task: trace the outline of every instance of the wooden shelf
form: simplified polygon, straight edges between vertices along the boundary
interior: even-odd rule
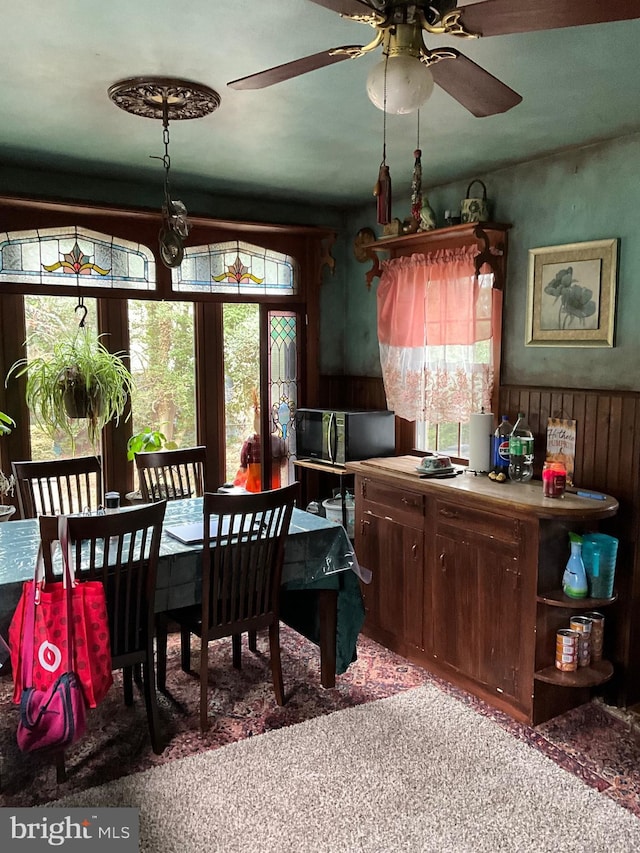
[[[345,475],[349,473],[345,467],[338,465],[334,465],[329,463],[319,462],[312,460],[294,460],[292,465],[317,471],[328,474],[341,475]]]
[[[473,242],[477,237],[477,229],[492,232],[504,232],[510,229],[510,224],[486,222],[472,222],[425,231],[415,232],[386,237],[381,236],[375,242],[368,244],[367,249],[378,252],[385,252],[390,249],[410,247],[417,243],[426,246],[432,243],[439,243],[443,241],[460,242]]]
[[[613,674],[613,665],[608,661],[593,662],[590,667],[583,667],[571,672],[564,672],[557,669],[554,665],[535,672],[534,676],[536,680],[559,686],[573,688],[584,688],[596,686],[609,680]]]
[[[617,594],[609,598],[585,598],[577,599],[569,597],[561,590],[556,590],[537,595],[537,602],[551,606],[572,609],[597,610],[597,609],[614,603],[617,599]]]
[[[403,255],[407,256],[416,253],[429,253],[434,250],[471,246],[478,247],[474,262],[477,275],[486,267],[494,273],[494,287],[502,291],[504,285],[507,232],[511,226],[507,224],[483,222],[474,222],[444,228],[380,238],[366,245],[365,250],[366,255],[372,262],[372,267],[365,276],[367,287],[371,287],[373,279],[380,276],[382,271],[380,256],[388,255],[392,259]]]

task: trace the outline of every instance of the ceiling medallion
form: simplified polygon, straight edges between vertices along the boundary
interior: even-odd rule
[[[152,77],[133,77],[114,83],[108,90],[108,96],[118,107],[134,115],[159,120],[183,120],[201,118],[213,112],[220,106],[221,98],[218,92],[202,84],[176,78]]]

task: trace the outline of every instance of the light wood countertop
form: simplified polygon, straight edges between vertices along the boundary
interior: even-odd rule
[[[362,476],[369,476],[391,484],[421,492],[432,497],[455,500],[502,513],[509,509],[516,514],[533,515],[540,518],[586,518],[593,519],[606,518],[615,515],[618,509],[618,501],[610,495],[604,495],[602,500],[582,497],[567,492],[562,498],[547,498],[543,496],[542,481],[534,480],[524,483],[515,483],[508,480],[502,483],[492,481],[485,475],[476,475],[465,470],[457,476],[445,479],[422,477],[416,469],[420,461],[419,456],[400,456],[370,459],[346,464],[347,471]]]

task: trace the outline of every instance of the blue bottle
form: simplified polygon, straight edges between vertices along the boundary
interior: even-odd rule
[[[569,559],[566,566],[562,580],[562,588],[565,594],[572,598],[583,598],[587,596],[588,590],[586,573],[582,557],[582,538],[577,534],[573,533],[569,533],[571,551]]]
[[[501,473],[508,474],[509,462],[509,438],[512,432],[513,427],[509,421],[507,415],[502,415],[501,422],[495,431],[492,441],[492,470],[497,474]]]

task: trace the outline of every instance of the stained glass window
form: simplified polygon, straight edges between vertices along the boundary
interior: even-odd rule
[[[0,282],[75,286],[80,279],[83,285],[107,288],[127,288],[133,290],[155,290],[155,262],[152,253],[146,246],[77,227],[51,228],[14,232],[0,232]]]
[[[172,270],[173,291],[188,292],[202,292],[243,295],[291,295],[296,293],[298,276],[297,262],[291,257],[271,250],[237,241],[219,243],[185,248],[184,258],[179,268]]]
[[[295,432],[292,428],[293,415],[297,407],[298,393],[297,354],[297,317],[295,313],[287,311],[269,311],[269,395],[271,403],[271,416],[272,488],[293,482],[295,478],[293,470],[292,457],[295,453]]]

